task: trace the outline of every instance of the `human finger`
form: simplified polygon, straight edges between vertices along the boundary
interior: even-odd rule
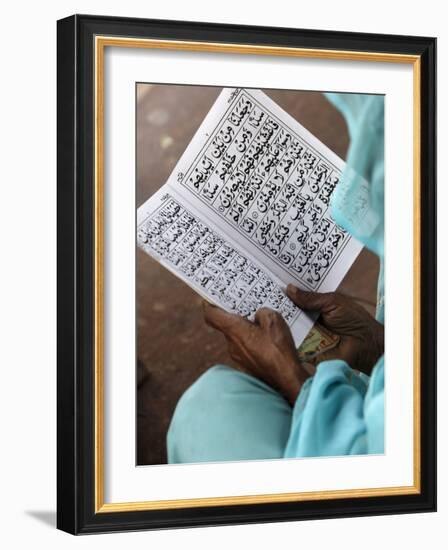
[[[207,324],[218,330],[227,334],[233,331],[247,327],[251,323],[240,316],[228,312],[223,309],[204,301],[203,306],[204,318]]]
[[[332,307],[337,304],[337,294],[332,292],[330,293],[322,293],[307,291],[305,291],[291,284],[288,284],[286,293],[288,297],[299,307],[304,310],[315,311],[324,311],[327,309]]]

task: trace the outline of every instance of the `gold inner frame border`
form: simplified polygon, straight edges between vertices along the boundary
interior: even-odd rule
[[[94,40],[95,82],[94,99],[95,155],[94,192],[95,196],[94,247],[95,252],[94,301],[94,393],[95,405],[94,436],[95,464],[94,468],[95,488],[94,505],[95,513],[121,512],[233,505],[307,501],[417,494],[421,493],[421,426],[420,422],[421,392],[420,384],[421,364],[420,320],[421,226],[421,178],[420,174],[421,156],[421,61],[420,56],[388,53],[317,49],[189,41],[129,38],[110,36],[96,36]],[[407,486],[252,495],[110,503],[104,502],[104,55],[106,47],[158,49],[215,53],[227,53],[373,62],[404,63],[413,65],[413,224],[414,228],[413,241],[414,258],[413,273],[414,322],[413,379],[413,456],[414,460],[413,485]]]

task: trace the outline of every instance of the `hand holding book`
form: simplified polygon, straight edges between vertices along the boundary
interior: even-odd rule
[[[268,308],[278,312],[289,326],[296,346],[300,345],[312,326],[314,318],[306,314],[289,299],[284,290],[290,283],[305,290],[327,292],[335,290],[361,249],[361,245],[331,219],[330,199],[344,168],[344,162],[264,94],[259,90],[224,89],[182,156],[166,184],[137,210],[137,242],[142,249],[187,283],[207,300],[226,310],[253,321],[259,308]]]

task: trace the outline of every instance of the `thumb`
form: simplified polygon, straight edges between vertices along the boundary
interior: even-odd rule
[[[203,301],[203,310],[206,323],[212,327],[226,334],[228,334],[234,330],[249,322],[242,317],[229,313],[223,309],[220,308],[205,301]]]
[[[329,307],[335,305],[335,300],[334,293],[321,293],[305,291],[298,288],[291,284],[287,285],[287,296],[299,307],[304,310],[317,311],[324,311]]]

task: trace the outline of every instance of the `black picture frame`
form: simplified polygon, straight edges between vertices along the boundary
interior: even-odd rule
[[[135,530],[361,516],[435,511],[436,507],[436,123],[436,38],[261,27],[79,15],[75,15],[57,22],[57,99],[57,174],[58,288],[57,292],[58,346],[57,407],[58,423],[57,490],[58,496],[57,527],[73,534]],[[254,45],[415,55],[420,57],[421,137],[420,141],[421,247],[420,329],[421,333],[421,482],[419,494],[222,506],[197,507],[176,509],[95,512],[95,453],[94,328],[95,300],[94,291],[95,261],[94,228],[95,219],[94,196],[95,132],[94,123],[94,39],[96,35]]]

